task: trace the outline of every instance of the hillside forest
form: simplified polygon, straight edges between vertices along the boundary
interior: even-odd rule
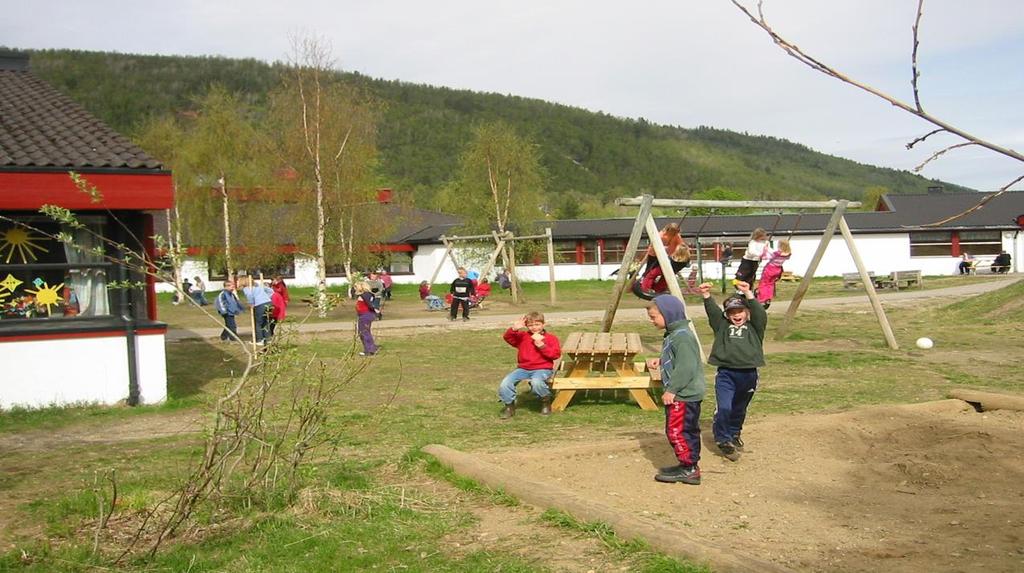
[[[820,153],[798,143],[772,137],[750,135],[704,126],[689,128],[662,125],[511,95],[484,93],[376,79],[355,73],[336,72],[344,83],[372,97],[379,112],[376,139],[378,154],[374,173],[378,186],[394,188],[403,200],[422,208],[437,209],[444,190],[458,175],[459,161],[476,126],[499,120],[537,147],[543,175],[542,210],[549,216],[562,219],[619,215],[611,203],[615,198],[648,192],[663,198],[713,197],[743,199],[872,199],[882,193],[924,192],[928,186],[940,184],[951,190],[963,189],[903,171],[876,167]],[[288,69],[284,64],[216,57],[156,56],[64,50],[31,51],[31,70],[120,132],[137,137],[143,124],[156,118],[194,113],[212,85],[221,86],[258,113],[268,108],[272,93]]]

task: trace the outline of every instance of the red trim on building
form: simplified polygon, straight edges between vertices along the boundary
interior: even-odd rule
[[[372,252],[414,252],[415,248],[411,245],[405,244],[391,244],[381,245],[372,245],[369,250]]]
[[[101,202],[93,203],[91,197],[77,188],[66,172],[0,172],[0,210],[38,210],[42,205],[50,204],[73,210],[95,210],[114,209],[139,210],[172,208],[173,202],[173,192],[172,179],[170,173],[106,174],[82,174],[83,179],[99,190],[103,197]]]
[[[951,254],[953,257],[957,257],[961,256],[962,252],[960,246],[960,238],[958,232],[951,232]]]
[[[57,340],[68,339],[103,338],[123,338],[126,330],[120,329],[109,330],[82,332],[56,332],[36,334],[18,335],[7,337],[0,337],[0,343],[10,342],[27,341]],[[143,329],[139,329],[135,331],[135,335],[165,335],[167,330],[166,327],[150,327]]]
[[[576,264],[584,264],[585,257],[584,246],[582,241],[577,241],[576,246]]]

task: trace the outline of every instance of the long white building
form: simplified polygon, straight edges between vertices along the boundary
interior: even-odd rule
[[[938,226],[933,223],[964,212],[995,193],[947,192],[934,192],[885,196],[874,211],[846,213],[846,218],[856,241],[857,248],[868,269],[879,275],[901,270],[920,270],[926,277],[957,274],[960,255],[966,251],[978,259],[981,272],[989,272],[988,265],[1002,250],[1011,255],[1011,272],[1017,272],[1024,249],[1024,240],[1016,218],[1024,213],[1024,192],[1008,192],[989,200],[982,208]],[[659,227],[672,222],[680,224],[683,236],[700,258],[704,278],[719,278],[724,270],[717,257],[726,243],[734,248],[734,261],[741,256],[751,230],[760,227],[772,232],[775,240],[790,239],[793,255],[785,268],[799,276],[805,273],[831,213],[765,214],[719,216],[695,215],[656,219]],[[538,228],[550,227],[554,238],[556,280],[607,278],[620,264],[634,218],[540,221]],[[396,283],[418,283],[429,280],[440,263],[437,282],[450,282],[456,275],[454,263],[444,259],[445,248],[440,237],[459,235],[459,220],[452,216],[421,210],[394,207],[401,210],[402,228],[389,239],[387,267]],[[816,272],[816,276],[837,276],[856,271],[850,252],[837,232]],[[290,285],[315,285],[315,268],[311,260],[297,255],[289,267],[263,270],[265,274],[281,273]],[[547,256],[542,250],[539,256],[520,258],[519,274],[526,281],[548,281]],[[212,288],[219,288],[219,276],[209,274],[205,259],[189,258],[185,268],[185,277],[200,276]],[[485,243],[474,249],[456,249],[456,259],[469,268],[481,268]],[[342,274],[329,277],[330,284],[347,282]]]

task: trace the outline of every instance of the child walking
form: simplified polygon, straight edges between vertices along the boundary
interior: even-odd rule
[[[357,330],[363,346],[363,351],[358,354],[361,356],[371,356],[376,354],[378,350],[371,331],[372,324],[377,317],[378,312],[373,303],[374,296],[369,285],[366,281],[356,283],[354,290],[356,295],[356,309],[358,320]]]
[[[735,275],[736,280],[748,283],[753,284],[760,261],[763,257],[767,247],[768,233],[762,228],[756,228],[752,233],[745,252]]]
[[[664,390],[662,401],[665,407],[665,430],[667,439],[680,464],[659,469],[655,481],[670,483],[676,482],[694,485],[701,484],[701,475],[698,463],[701,451],[699,422],[701,406],[705,391],[705,383],[700,352],[695,333],[689,329],[684,307],[680,300],[670,295],[662,295],[654,298],[647,311],[651,323],[657,328],[665,330],[661,354],[658,365],[661,371]]]
[[[757,300],[763,305],[765,309],[768,309],[775,294],[775,288],[783,272],[783,265],[791,256],[791,249],[789,240],[781,240],[778,249],[771,253],[763,271],[757,289],[755,290]]]
[[[715,382],[717,408],[713,418],[713,431],[716,444],[722,454],[731,461],[737,461],[744,446],[741,435],[748,407],[757,388],[758,368],[764,365],[763,340],[767,323],[767,314],[761,304],[755,299],[748,283],[741,281],[735,285],[743,296],[731,296],[723,302],[724,312],[711,297],[711,283],[704,283],[699,287],[710,325],[714,333],[714,341],[708,362],[718,367]]]
[[[452,296],[452,301],[450,313],[450,320],[454,321],[457,317],[459,305],[462,305],[462,317],[464,321],[469,320],[469,310],[470,298],[475,295],[475,283],[469,279],[467,271],[464,267],[457,268],[458,276],[451,284],[450,293]]]
[[[546,382],[553,373],[554,363],[561,355],[559,339],[553,334],[545,330],[545,319],[542,313],[534,311],[516,320],[502,337],[508,344],[517,348],[517,368],[504,378],[498,387],[498,397],[505,406],[500,416],[503,420],[515,416],[516,384],[522,380],[530,380],[531,388],[534,394],[540,398],[542,405],[540,413],[545,416],[551,414],[551,391]]]

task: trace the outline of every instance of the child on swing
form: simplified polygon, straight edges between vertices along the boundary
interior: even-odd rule
[[[671,223],[664,226],[658,235],[667,253],[674,253],[683,242],[683,239],[680,233],[680,226],[676,223]],[[658,266],[658,262],[654,250],[653,246],[648,246],[646,253],[644,267],[641,275],[647,274],[653,268]]]
[[[735,276],[736,281],[744,282],[750,284],[754,284],[757,269],[761,260],[764,256],[768,245],[768,234],[764,229],[759,227],[752,231],[747,247]]]
[[[779,242],[778,248],[769,255],[768,261],[762,273],[756,292],[756,299],[763,305],[765,309],[769,309],[772,299],[774,298],[776,285],[780,278],[783,272],[783,265],[791,256],[791,251],[790,242],[787,238]]]
[[[650,293],[662,293],[668,290],[668,284],[661,269],[660,265],[655,264],[645,273],[639,281],[640,290]],[[669,255],[673,273],[677,273],[690,265],[691,256],[689,248],[684,241]]]

